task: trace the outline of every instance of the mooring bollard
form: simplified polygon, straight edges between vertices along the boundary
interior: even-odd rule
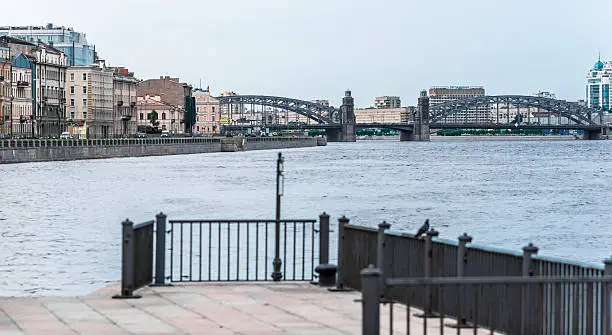
[[[361,271],[362,313],[362,334],[366,335],[373,334],[380,334],[380,292],[381,288],[380,285],[381,273],[380,269],[372,267],[374,266],[369,264],[369,267]]]
[[[166,244],[165,240],[166,236],[166,222],[167,216],[162,212],[156,215],[156,244],[155,267],[155,281],[154,285],[165,285],[165,260]]]
[[[319,217],[319,265],[314,269],[319,275],[319,286],[335,286],[336,284],[337,265],[329,264],[329,238],[330,232],[329,223],[330,216],[324,212]]]

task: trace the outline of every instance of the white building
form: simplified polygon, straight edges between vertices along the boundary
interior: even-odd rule
[[[477,96],[485,96],[485,90],[483,87],[475,86],[437,86],[429,88],[429,100],[430,106],[434,106],[440,104],[451,101],[469,98]],[[466,110],[459,111],[446,119],[445,122],[451,123],[455,122],[462,123],[478,123],[491,122],[490,111],[488,106],[482,106],[480,107],[470,108]]]
[[[587,74],[586,93],[586,102],[588,107],[596,108],[598,109],[602,108],[607,111],[611,108],[610,95],[610,86],[611,82],[610,78],[612,74],[612,62],[602,62],[599,58],[593,67]]]
[[[67,115],[70,124],[74,127],[78,127],[78,134],[87,136],[87,138],[105,138],[113,135],[113,72],[97,65],[90,66],[80,66],[68,68],[67,73],[68,79],[66,87]],[[75,130],[71,129],[74,135]]]
[[[380,97],[376,97],[375,100],[375,108],[383,108],[387,109],[391,108],[400,108],[401,106],[401,101],[400,97],[394,96],[384,96]]]

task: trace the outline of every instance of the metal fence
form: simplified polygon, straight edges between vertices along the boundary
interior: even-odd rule
[[[153,282],[153,242],[154,222],[153,220],[134,225],[132,221],[126,220],[122,224],[122,268],[121,295],[116,297],[126,298],[135,297],[132,292],[140,288]]]
[[[278,222],[279,228],[278,243],[276,232],[277,220],[237,220],[170,220],[170,251],[169,278],[171,282],[234,281],[259,281],[272,280],[273,263],[277,254],[281,262],[282,280],[312,280],[315,263],[316,239],[316,220],[301,220],[285,219]]]
[[[374,268],[367,268],[362,273],[363,334],[380,334],[380,304],[384,302],[389,305],[388,323],[390,334],[398,332],[409,334],[440,334],[465,333],[465,328],[472,328],[467,332],[475,334],[489,333],[520,334],[573,335],[612,334],[610,315],[610,292],[611,276],[599,277],[557,277],[476,277],[396,278],[390,278],[381,282],[382,272]],[[423,291],[428,287],[433,287],[441,293],[438,297],[437,312],[416,322],[410,312],[410,307],[415,306],[411,295],[400,301],[381,298],[379,293],[387,288],[402,289],[410,291]],[[448,290],[456,293],[460,291],[471,292],[463,296],[455,294],[453,301],[443,298]],[[467,308],[475,313],[468,318],[468,323],[457,322]],[[404,311],[401,319],[396,317],[398,310]],[[612,265],[612,259],[607,264]]]
[[[222,138],[198,137],[192,137],[164,138],[160,137],[158,138],[119,138],[97,139],[22,139],[0,140],[0,149],[5,148],[30,148],[53,147],[73,147],[96,146],[116,146],[149,145],[174,144],[191,144],[214,143],[219,143]]]
[[[590,278],[594,280],[604,275],[603,266],[591,265],[546,257],[537,256],[538,248],[532,245],[525,246],[522,253],[471,244],[472,237],[465,234],[453,241],[438,238],[439,232],[430,229],[421,239],[413,235],[387,231],[391,225],[382,222],[377,229],[348,225],[348,219],[339,220],[338,253],[338,288],[361,289],[360,271],[372,263],[381,269],[381,280],[388,278],[444,278],[479,277],[483,278],[529,276],[576,278]],[[482,314],[478,315],[484,306],[511,306],[511,308],[503,308],[496,312],[497,321],[486,326],[503,330],[509,327],[500,320],[512,320],[517,313],[515,307],[521,302],[521,285],[497,286],[489,289],[497,293],[482,296],[479,305],[472,304],[470,299],[477,295],[478,286],[451,285],[443,288],[439,285],[383,286],[382,295],[389,301],[410,301],[411,305],[423,309],[425,316],[433,316],[442,309],[446,309],[446,315],[456,318],[461,326],[474,322],[484,322]],[[552,329],[579,326],[591,331],[602,308],[601,284],[583,286],[559,285],[558,289],[569,299],[559,313],[563,315],[560,319],[574,320],[573,323],[556,324]],[[558,296],[549,284],[543,292],[535,291],[541,299],[547,299],[548,304],[543,304],[536,311],[547,317],[555,313],[550,302]],[[585,307],[593,305],[592,310]]]

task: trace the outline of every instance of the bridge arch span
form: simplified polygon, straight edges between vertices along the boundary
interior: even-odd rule
[[[315,121],[320,124],[328,124],[337,123],[333,121],[338,116],[338,111],[335,107],[321,105],[316,103],[290,98],[272,96],[254,95],[234,95],[232,96],[225,96],[215,97],[219,102],[220,105],[226,105],[237,104],[248,105],[250,104],[278,108],[290,111],[307,117]]]
[[[513,106],[528,107],[535,107],[566,118],[574,122],[579,125],[590,126],[599,126],[599,124],[592,120],[592,115],[596,115],[600,112],[596,109],[563,100],[542,97],[513,95],[503,95],[501,96],[479,96],[446,102],[441,104],[430,106],[430,123],[441,123],[444,119],[472,108],[495,105],[504,106],[508,104]]]

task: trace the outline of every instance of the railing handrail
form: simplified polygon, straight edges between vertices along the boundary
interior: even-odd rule
[[[514,276],[496,276],[494,277],[444,277],[422,278],[390,278],[386,279],[385,284],[389,286],[393,286],[397,287],[402,286],[440,285],[481,285],[504,284],[538,284],[561,283],[612,283],[612,276],[602,276],[598,277],[586,276],[536,276],[532,277]]]
[[[564,264],[568,265],[575,266],[587,269],[591,269],[599,271],[604,271],[604,264],[594,264],[573,260],[557,257],[552,256],[534,255],[533,260],[545,261],[548,262]]]
[[[190,220],[181,219],[177,220],[169,220],[169,223],[185,224],[194,223],[255,223],[274,223],[277,221],[274,219],[221,219],[217,220],[211,219],[203,219],[205,220],[200,219]],[[283,223],[315,223],[318,221],[314,219],[281,219],[280,222]]]
[[[136,224],[134,224],[133,229],[134,230],[135,230],[146,227],[150,225],[153,225],[155,221],[154,220],[151,220],[143,222]]]

